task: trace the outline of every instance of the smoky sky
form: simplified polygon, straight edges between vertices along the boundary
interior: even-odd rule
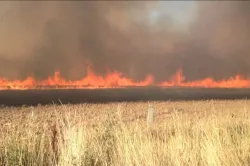
[[[79,79],[85,76],[87,64],[91,64],[96,73],[103,75],[108,71],[121,71],[124,75],[140,81],[149,74],[154,75],[156,81],[161,81],[170,78],[181,67],[187,80],[193,80],[211,77],[222,79],[239,74],[247,77],[250,76],[250,1],[231,1],[197,2],[197,7],[193,18],[188,25],[178,25],[188,27],[184,29],[179,27],[171,17],[167,15],[160,16],[153,24],[149,19],[149,14],[157,5],[156,1],[135,2],[115,1],[110,2],[92,1],[64,1],[58,2],[41,1],[37,2],[0,2],[0,77],[11,79],[23,79],[31,75],[39,79],[45,79],[59,69],[62,76],[71,79]]]

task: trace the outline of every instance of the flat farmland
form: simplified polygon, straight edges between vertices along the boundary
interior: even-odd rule
[[[45,105],[16,107],[12,106],[4,106],[0,108],[0,165],[94,165],[117,165],[122,166],[133,165],[250,165],[250,100],[222,100],[157,101],[111,102],[97,103],[65,104],[55,104]],[[153,124],[147,124],[147,111],[150,105],[154,108]]]

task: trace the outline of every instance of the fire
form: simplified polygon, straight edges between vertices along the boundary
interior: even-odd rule
[[[238,75],[237,75],[226,80],[223,80],[217,81],[210,77],[201,80],[191,81],[185,81],[185,78],[182,73],[182,70],[178,70],[178,72],[174,75],[170,81],[166,81],[159,84],[158,85],[158,86],[167,87],[175,86],[184,87],[194,87],[213,88],[249,88],[250,86],[250,79],[244,79],[242,76]]]
[[[160,83],[155,83],[153,75],[149,75],[143,80],[138,82],[130,78],[126,77],[121,73],[117,71],[109,72],[104,76],[97,75],[91,68],[88,68],[87,76],[78,81],[67,80],[61,76],[59,71],[55,72],[53,76],[51,76],[44,80],[39,81],[32,77],[28,77],[24,80],[14,80],[12,81],[5,78],[0,78],[0,90],[13,89],[23,90],[28,89],[51,89],[49,88],[58,89],[78,89],[111,88],[134,87],[156,86],[163,87],[193,87],[216,88],[250,88],[250,79],[245,79],[241,76],[237,75],[234,77],[224,80],[217,81],[210,77],[201,80],[191,81],[185,81],[185,77],[184,77],[181,69],[177,71],[175,75],[168,80]]]

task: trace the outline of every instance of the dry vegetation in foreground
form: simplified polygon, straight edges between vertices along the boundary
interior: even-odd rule
[[[147,129],[146,120],[146,114],[149,103],[145,102],[127,103],[91,104],[51,106],[23,107],[16,108],[4,107],[0,109],[0,165],[58,165],[62,166],[81,165],[104,165],[127,166],[141,165],[145,166],[188,165],[250,165],[250,101],[246,100],[240,100],[236,101],[201,101],[179,102],[157,102],[153,103],[155,110],[155,119],[152,127]]]

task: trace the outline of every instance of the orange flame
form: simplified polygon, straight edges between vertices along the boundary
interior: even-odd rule
[[[184,77],[181,69],[177,71],[177,72],[170,80],[159,83],[154,83],[154,78],[152,75],[148,75],[144,80],[137,82],[131,79],[126,77],[121,73],[116,71],[112,72],[108,72],[105,76],[99,76],[88,67],[87,76],[77,81],[67,80],[61,76],[59,71],[55,72],[53,76],[51,76],[44,80],[40,81],[36,80],[32,77],[28,77],[24,80],[14,80],[12,81],[5,78],[0,78],[0,90],[13,89],[23,90],[28,89],[47,89],[51,88],[58,89],[71,89],[108,88],[136,87],[152,86],[167,87],[193,87],[216,88],[250,88],[250,79],[245,79],[241,76],[237,75],[234,77],[224,80],[217,81],[210,77],[201,80],[191,81],[185,81],[185,77]]]
[[[159,84],[157,85],[164,87],[178,86],[181,87],[195,87],[214,88],[249,88],[250,86],[250,80],[248,79],[244,79],[242,76],[238,75],[237,75],[226,80],[223,80],[217,81],[210,77],[200,80],[193,81],[189,81],[185,82],[185,78],[182,74],[182,70],[178,70],[178,72],[174,75],[170,81],[166,81]]]

